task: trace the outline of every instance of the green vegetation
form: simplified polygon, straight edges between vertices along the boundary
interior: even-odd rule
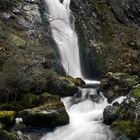
[[[140,85],[137,85],[132,92],[132,96],[133,96],[140,101]]]
[[[0,122],[6,121],[10,121],[10,122],[14,120],[16,113],[15,111],[0,111]]]
[[[1,132],[0,130],[0,140],[18,140],[18,138],[14,133],[5,131],[6,130],[2,130]]]
[[[119,130],[124,133],[128,136],[132,138],[136,138],[136,137],[140,136],[139,131],[135,125],[134,126],[134,122],[127,120],[116,120],[116,121],[112,123],[111,127]]]
[[[15,111],[0,111],[0,121],[2,124],[2,128],[7,129],[9,129],[9,126],[11,126],[15,119],[16,113]]]

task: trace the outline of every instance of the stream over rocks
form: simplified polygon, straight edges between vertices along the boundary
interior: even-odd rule
[[[65,106],[67,111],[70,118],[70,123],[67,125],[60,127],[56,128],[53,132],[50,132],[45,135],[40,139],[42,140],[79,140],[77,139],[84,140],[110,140],[114,139],[114,137],[111,130],[110,130],[108,126],[104,125],[102,122],[103,116],[103,112],[104,108],[108,105],[107,101],[104,96],[96,91],[96,88],[89,88],[87,85],[87,88],[79,89],[79,93],[76,93],[74,97],[61,98]],[[48,6],[49,12],[50,23],[52,31],[52,35],[59,49],[61,57],[61,62],[68,76],[69,75],[75,77],[80,77],[84,79],[86,83],[86,84],[95,85],[95,84],[99,85],[100,82],[97,81],[87,80],[82,73],[81,69],[81,65],[79,54],[78,38],[74,28],[74,18],[70,9],[69,10],[70,4],[70,0],[64,0],[62,3],[58,0],[46,0],[46,5]]]

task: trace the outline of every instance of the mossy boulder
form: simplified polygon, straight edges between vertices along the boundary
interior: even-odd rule
[[[38,99],[37,104],[41,104],[39,106],[34,108],[28,109],[23,110],[19,112],[18,116],[23,118],[23,121],[26,125],[38,127],[44,127],[55,128],[53,127],[64,125],[68,123],[69,122],[69,118],[67,113],[63,104],[58,96],[47,94],[49,93],[43,93]]]
[[[139,131],[140,133],[140,102],[136,102],[136,100],[129,95],[129,96],[126,97],[121,104],[117,104],[117,106],[111,106],[111,105],[106,108],[105,107],[104,114],[104,123],[109,124],[110,124],[112,129],[115,131],[115,135],[119,136],[123,134],[122,133],[129,137],[129,138],[134,139],[134,140],[139,138],[140,136]]]
[[[13,123],[15,119],[16,113],[15,111],[0,111],[0,121],[4,126],[5,127],[9,126]]]
[[[51,79],[49,81],[48,91],[53,94],[55,93],[56,95],[63,96],[72,96],[78,91],[78,87],[77,86],[73,80],[73,78],[65,77],[61,76],[57,76],[55,77],[54,77]]]
[[[35,103],[39,96],[35,94],[30,92],[31,93],[26,93],[22,94],[19,98],[14,101],[13,101],[6,103],[2,103],[0,107],[1,110],[14,110],[18,111],[29,108],[35,107],[37,105]]]
[[[140,84],[135,87],[134,88],[132,92],[132,96],[137,100],[140,101]]]
[[[135,75],[131,75],[133,76],[126,74],[128,73],[116,73],[108,72],[105,77],[105,78],[101,80],[101,89],[106,97],[107,97],[109,102],[111,102],[116,98],[120,96],[124,96],[128,94],[133,88],[135,86],[139,83],[139,77]]]
[[[39,96],[38,97],[35,102],[36,106],[42,105],[46,103],[60,102],[61,101],[59,96],[57,96],[46,92],[44,93]]]
[[[21,140],[18,138],[19,137],[14,134],[15,133],[4,131],[6,130],[1,130],[0,133],[0,140]]]
[[[111,106],[108,106],[105,108],[103,113],[104,123],[108,125],[111,125],[112,123],[113,122],[117,119],[118,115],[118,108],[120,107],[113,106],[109,105]]]
[[[7,103],[5,103],[1,104],[0,109],[3,110],[13,110],[20,111],[24,109],[32,108],[42,105],[47,102],[48,103],[59,101],[60,101],[60,100],[59,96],[54,95],[54,94],[55,93],[51,94],[47,92],[43,93],[39,95],[38,95],[34,93],[28,92],[30,93],[25,93],[20,96],[17,100]]]
[[[86,84],[84,80],[81,78],[80,77],[74,78],[70,76],[67,76],[68,79],[73,82],[76,86],[80,86],[81,87],[85,85]]]
[[[136,127],[137,126],[133,124],[135,123],[129,120],[117,120],[113,122],[111,126],[112,129],[116,129],[124,133],[129,137],[133,139],[138,139],[140,136],[140,132],[139,134],[140,130],[140,129]]]

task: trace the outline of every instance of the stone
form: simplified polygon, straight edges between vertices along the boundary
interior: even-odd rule
[[[67,113],[63,104],[58,96],[47,94],[49,93],[45,93],[41,95],[36,103],[38,104],[38,106],[34,108],[28,109],[23,110],[19,112],[18,116],[22,118],[23,119],[23,123],[28,126],[40,127],[44,127],[53,128],[57,126],[65,125],[65,124],[69,123],[69,117]]]
[[[5,125],[5,127],[11,126],[15,119],[16,113],[15,111],[8,111],[4,110],[6,111],[0,111],[0,122]]]
[[[107,106],[104,110],[103,114],[104,118],[104,123],[108,125],[111,125],[113,121],[114,122],[117,118],[118,116],[117,112],[118,110],[118,107],[114,106]]]
[[[63,97],[66,96],[73,96],[77,91],[78,93],[78,88],[74,82],[72,81],[74,80],[68,79],[70,78],[59,76],[61,77],[56,76],[58,77],[54,77],[54,78],[49,80],[49,83],[48,90],[50,93],[54,93]]]
[[[8,132],[4,130],[0,130],[0,140],[20,140],[18,136],[15,136],[17,135],[11,132]]]

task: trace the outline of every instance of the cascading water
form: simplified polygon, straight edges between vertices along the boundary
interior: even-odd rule
[[[83,89],[79,89],[79,95],[76,97],[70,97],[62,99],[70,118],[70,122],[68,125],[56,128],[56,130],[47,134],[40,139],[42,140],[96,140],[112,140],[114,137],[108,127],[106,126],[102,123],[103,111],[104,109],[108,104],[105,98],[99,93],[97,93],[95,89],[90,88],[87,88]],[[64,68],[67,74],[74,77],[82,77],[84,80],[84,77],[82,74],[81,70],[79,53],[78,40],[77,36],[74,29],[74,19],[69,8],[70,4],[70,0],[64,0],[62,4],[59,0],[45,0],[49,10],[50,19],[50,23],[53,37],[59,49],[61,57],[61,61]],[[88,84],[100,83],[98,82],[88,80],[85,80]]]
[[[82,74],[80,66],[79,50],[78,45],[78,39],[76,33],[74,32],[74,28],[72,20],[74,20],[70,13],[69,4],[70,4],[70,0],[64,0],[63,4],[58,1],[60,0],[46,0],[46,4],[48,5],[50,17],[50,23],[53,37],[56,42],[60,52],[61,58],[61,62],[67,74],[68,74],[74,77],[82,77]],[[70,19],[70,15],[71,17]]]

